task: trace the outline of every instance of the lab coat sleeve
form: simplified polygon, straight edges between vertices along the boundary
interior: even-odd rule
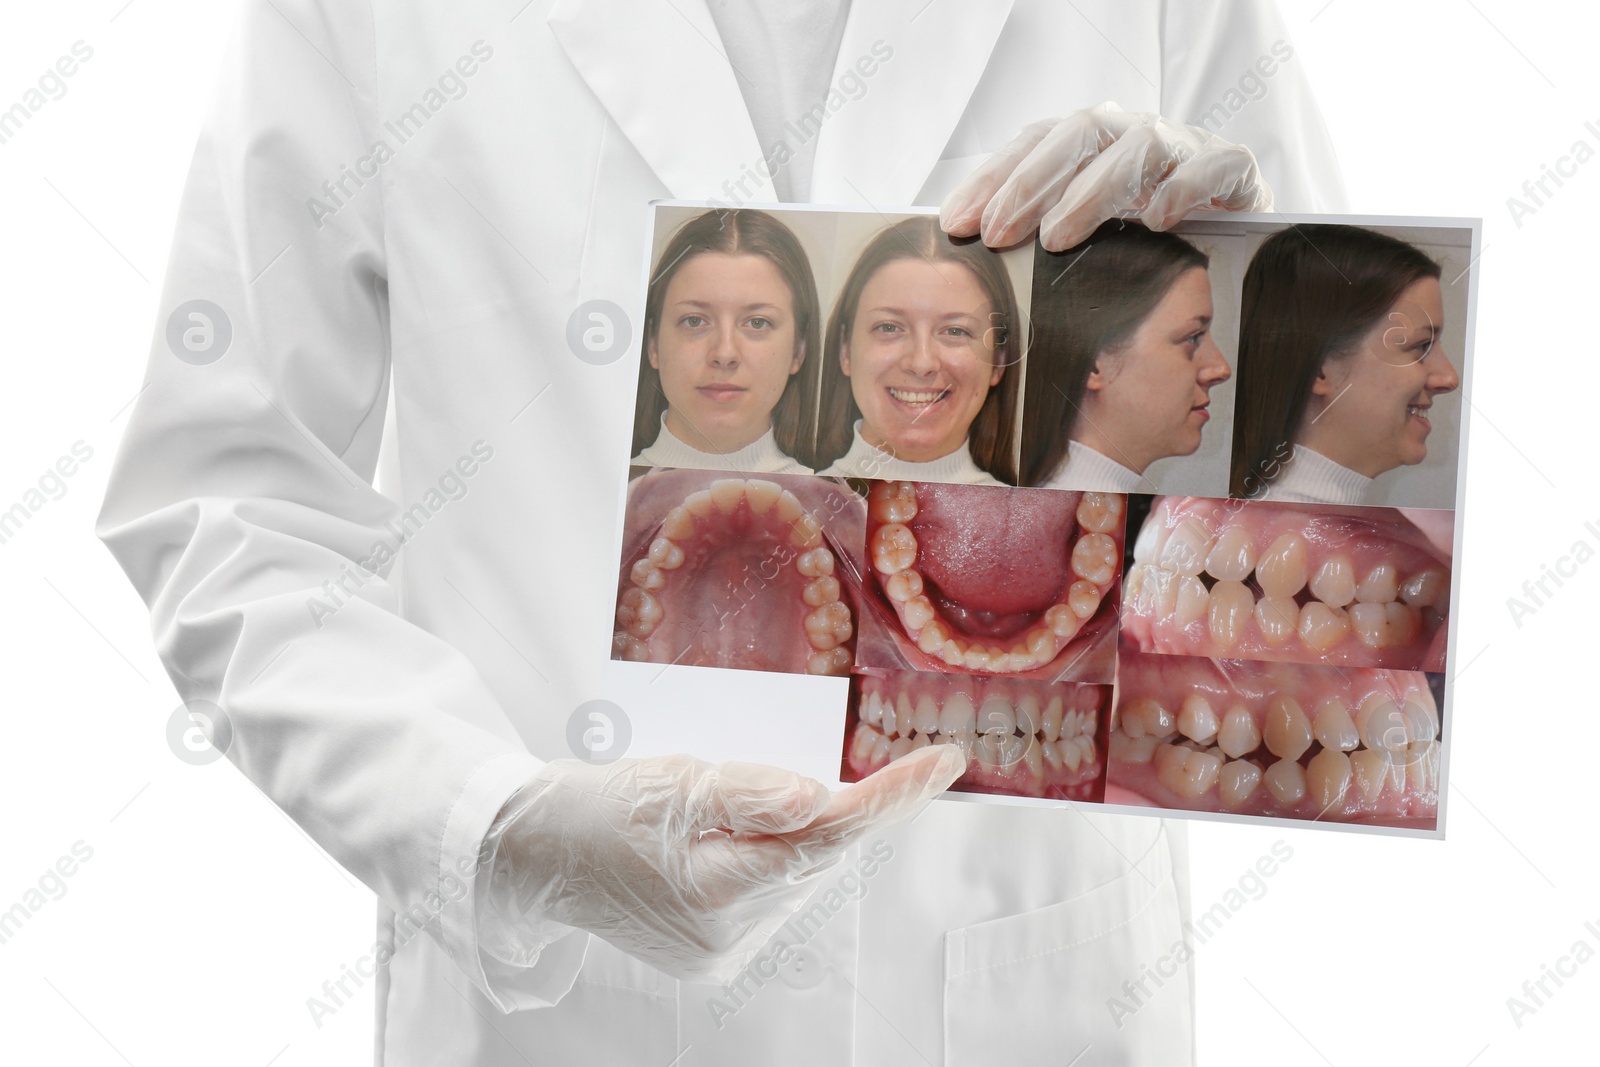
[[[1343,212],[1348,210],[1343,179],[1333,145],[1312,93],[1304,65],[1272,0],[1235,0],[1219,5],[1183,0],[1163,0],[1161,114],[1171,119],[1194,124],[1251,149],[1274,195],[1278,212]]]
[[[396,542],[383,523],[399,518],[399,508],[371,486],[389,384],[382,179],[324,187],[349,172],[372,171],[377,81],[372,15],[365,0],[246,0],[185,189],[146,378],[115,464],[97,530],[149,606],[157,649],[182,698],[220,705],[233,736],[226,755],[265,793],[398,914],[420,920],[467,976],[503,1010],[555,1003],[570,988],[587,946],[586,933],[560,938],[529,968],[511,968],[479,958],[474,911],[480,844],[501,806],[542,764],[525,750],[478,671],[461,652],[400,616],[385,546]],[[168,316],[195,299],[222,309],[180,316],[177,344],[169,340]]]

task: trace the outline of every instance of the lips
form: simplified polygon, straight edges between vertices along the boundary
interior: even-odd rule
[[[726,402],[738,399],[748,392],[747,388],[723,384],[714,384],[697,387],[697,392],[711,400],[721,402]]]

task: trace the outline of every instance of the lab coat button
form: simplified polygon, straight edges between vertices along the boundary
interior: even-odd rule
[[[784,982],[792,988],[799,990],[812,988],[822,981],[828,968],[826,963],[819,953],[808,947],[800,947],[781,965],[780,974]]]

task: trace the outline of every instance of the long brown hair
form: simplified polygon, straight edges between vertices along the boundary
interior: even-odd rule
[[[1341,224],[1295,225],[1272,234],[1260,245],[1245,274],[1242,295],[1230,496],[1252,496],[1251,482],[1261,483],[1292,443],[1309,404],[1312,387],[1326,359],[1346,356],[1408,286],[1425,277],[1440,277],[1440,265],[1408,243],[1372,230]]]
[[[1045,483],[1067,457],[1070,435],[1078,418],[1090,374],[1102,354],[1111,354],[1127,343],[1180,277],[1192,268],[1208,268],[1209,257],[1178,235],[1150,230],[1139,223],[1112,219],[1102,224],[1083,243],[1058,254],[1035,248],[1033,326],[1023,424],[1021,484],[1032,486]]]
[[[772,262],[790,290],[795,318],[796,348],[809,360],[820,347],[820,311],[817,290],[809,260],[794,232],[769,213],[750,209],[712,209],[690,219],[675,232],[662,251],[648,289],[642,336],[631,455],[638,455],[656,440],[668,402],[662,389],[659,371],[650,364],[649,349],[658,334],[666,291],[677,271],[694,256],[708,252],[760,255]],[[786,454],[795,458],[811,451],[811,421],[816,399],[815,375],[803,364],[789,379],[771,417],[776,445]]]
[[[969,430],[969,452],[976,465],[1007,485],[1017,483],[1012,453],[1019,402],[1018,368],[1024,344],[1015,293],[1001,258],[975,238],[963,239],[946,236],[934,216],[913,216],[884,228],[862,250],[844,283],[829,320],[825,339],[817,445],[809,465],[822,471],[848,452],[853,440],[853,425],[862,416],[840,362],[841,348],[852,332],[861,296],[872,275],[889,262],[913,258],[954,263],[971,271],[992,307],[995,365],[1002,368],[1002,380],[990,389]]]

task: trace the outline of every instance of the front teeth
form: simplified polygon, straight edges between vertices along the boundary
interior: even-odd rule
[[[929,404],[941,399],[948,394],[948,390],[922,391],[905,390],[889,388],[888,393],[895,399],[903,403],[914,404]]]

